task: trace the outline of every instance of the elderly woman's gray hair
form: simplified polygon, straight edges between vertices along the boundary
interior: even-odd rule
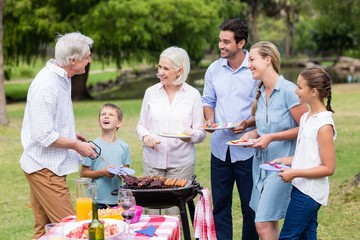
[[[160,58],[168,58],[173,64],[175,70],[183,69],[182,73],[174,82],[175,85],[179,85],[183,83],[187,80],[188,75],[190,71],[190,59],[186,51],[182,48],[173,46],[166,49],[161,53]]]
[[[71,65],[71,60],[81,61],[86,55],[91,47],[93,43],[92,39],[84,35],[79,32],[73,32],[71,33],[67,33],[63,35],[59,34],[56,39],[55,54],[55,60],[58,65],[62,67],[66,67]]]

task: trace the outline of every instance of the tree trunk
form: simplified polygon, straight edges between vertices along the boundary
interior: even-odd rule
[[[295,24],[298,20],[299,19],[298,8],[301,8],[294,2],[290,2],[288,6],[287,4],[284,9],[286,14],[286,31],[287,29],[286,37],[285,56],[287,59],[293,56],[294,56],[295,50]]]
[[[257,30],[257,19],[259,14],[260,6],[260,1],[258,0],[252,0],[248,1],[245,2],[247,2],[249,7],[247,13],[249,30],[250,34],[250,39],[251,43],[255,43],[259,41],[259,38]]]
[[[5,85],[4,65],[3,50],[3,12],[5,5],[5,0],[0,0],[0,125],[8,125],[9,122],[7,116],[6,104]]]
[[[293,24],[291,24],[290,33],[290,57],[294,57],[295,55],[295,25]]]
[[[72,100],[79,100],[92,99],[92,98],[86,86],[86,82],[87,80],[90,67],[90,63],[86,66],[85,71],[85,73],[80,75],[76,75],[71,78],[72,88]]]
[[[291,34],[291,21],[290,21],[288,13],[287,12],[286,19],[286,27],[285,44],[285,59],[289,59],[290,55],[290,50]]]

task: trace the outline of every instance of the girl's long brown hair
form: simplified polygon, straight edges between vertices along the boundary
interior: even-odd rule
[[[319,97],[322,102],[324,102],[324,99],[327,98],[326,107],[328,111],[334,112],[331,106],[332,95],[331,88],[332,82],[331,78],[327,72],[322,68],[318,67],[313,67],[303,70],[300,74],[300,76],[306,81],[308,86],[312,89],[315,88],[319,93]]]

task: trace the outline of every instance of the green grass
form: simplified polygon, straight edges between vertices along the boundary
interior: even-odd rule
[[[12,66],[8,65],[5,66],[5,70],[9,71],[10,73],[10,79],[12,80],[33,78],[44,66],[45,64],[48,60],[48,58],[44,59],[39,58],[37,59],[32,61],[31,63],[21,62],[16,66],[16,65]],[[99,60],[97,60],[93,58],[91,64],[91,69],[89,70],[104,70],[110,68],[116,68],[116,65],[113,63],[103,63]]]
[[[10,100],[15,101],[20,101],[25,100],[27,93],[28,89],[33,78],[29,79],[15,80],[5,82],[5,89],[6,95]],[[116,78],[118,74],[116,71],[100,71],[102,72],[92,73],[88,76],[87,86],[94,85],[99,82],[107,82],[110,80],[114,81]]]
[[[319,216],[318,239],[324,240],[345,239],[358,239],[358,227],[360,223],[360,188],[350,184],[356,174],[360,172],[359,150],[360,140],[359,136],[360,128],[358,123],[360,115],[360,84],[335,85],[333,91],[333,100],[332,105],[335,111],[334,117],[338,133],[338,137],[335,143],[337,158],[337,167],[335,175],[330,177],[331,187],[329,206],[321,208]],[[6,127],[0,126],[0,157],[1,161],[0,196],[0,203],[1,207],[0,222],[1,239],[14,240],[31,239],[33,230],[33,217],[29,200],[29,190],[27,182],[19,165],[19,159],[22,152],[22,147],[20,141],[20,132],[25,102],[9,104],[7,108],[10,124]],[[140,142],[137,138],[134,131],[137,122],[141,104],[141,100],[122,100],[113,102],[121,107],[124,113],[124,119],[123,124],[118,133],[118,137],[129,143],[132,161],[132,166],[136,171],[137,176],[142,176],[142,148]],[[74,107],[77,131],[90,139],[95,138],[99,133],[97,121],[97,109],[106,101],[81,101],[74,103]],[[204,143],[196,145],[198,159],[196,169],[197,178],[203,187],[210,187],[209,161],[210,157],[210,149],[209,145],[210,135],[208,135]],[[238,196],[234,194],[233,203],[234,239],[240,239],[241,233],[241,216]],[[79,172],[68,176],[71,194],[75,196],[73,179],[79,176]]]
[[[104,81],[106,82],[110,80],[114,81],[118,75],[119,74],[115,71],[108,71],[110,72],[105,71],[104,72],[94,73],[89,74],[87,82],[87,86],[94,85],[99,82],[103,82]]]
[[[7,98],[11,101],[17,101],[24,100],[26,97],[28,89],[30,85],[30,81],[19,82],[15,83],[11,82],[5,82],[5,91]]]
[[[44,66],[47,60],[38,59],[31,64],[23,63],[19,64],[19,66],[15,66],[11,67],[11,76],[10,80],[5,81],[5,88],[6,96],[12,101],[23,101],[26,97],[28,89],[30,85],[31,81],[36,75]],[[87,82],[87,86],[94,85],[99,82],[107,82],[110,80],[115,80],[118,75],[115,64],[104,64],[98,61],[92,61],[90,68],[90,73]]]

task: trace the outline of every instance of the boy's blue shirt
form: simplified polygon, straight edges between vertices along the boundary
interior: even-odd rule
[[[130,165],[131,161],[129,147],[127,143],[119,139],[112,143],[106,142],[98,137],[94,141],[101,149],[101,156],[113,164],[114,168],[121,165]],[[96,184],[97,190],[97,202],[104,204],[117,204],[117,197],[110,194],[112,191],[119,188],[122,184],[121,179],[117,176],[111,178],[105,177],[101,177],[91,180]],[[99,158],[93,160],[88,157],[84,158],[83,165],[91,168],[91,170],[99,170],[107,167],[107,165],[104,161]]]

